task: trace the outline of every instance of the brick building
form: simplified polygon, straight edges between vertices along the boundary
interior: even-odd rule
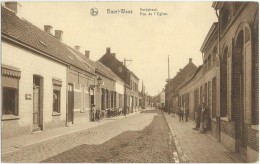
[[[122,108],[123,106],[123,97],[124,85],[123,81],[108,68],[98,61],[96,61],[95,64],[96,71],[97,77],[101,77],[102,81],[102,85],[100,87],[101,89],[97,99],[97,108],[104,110],[114,108]]]
[[[188,80],[194,73],[196,71],[197,67],[192,61],[192,58],[190,58],[188,64],[182,69],[180,69],[176,76],[169,80],[165,86],[165,106],[166,111],[170,110],[172,112],[177,112],[179,104],[178,105],[179,100],[178,102],[179,97],[178,90],[180,86],[183,82]]]
[[[220,141],[230,149],[236,152],[239,152],[247,157],[247,162],[255,161],[258,157],[259,150],[258,147],[259,140],[258,136],[259,112],[259,96],[258,62],[259,58],[258,43],[258,32],[259,24],[258,19],[259,17],[258,10],[259,12],[258,3],[250,2],[215,2],[212,6],[218,13],[219,30],[218,37],[219,46],[218,49],[220,61],[217,66],[217,72],[220,77],[220,92],[217,104],[221,104],[217,108],[216,115],[220,117],[220,130],[221,132]]]
[[[98,60],[107,67],[111,69],[119,78],[125,82],[127,86],[126,89],[126,99],[127,105],[129,108],[131,113],[132,112],[137,111],[139,106],[139,97],[138,90],[139,78],[132,72],[124,66],[122,62],[121,62],[116,58],[116,54],[110,52],[110,48],[107,48],[105,55],[102,56],[102,57]]]
[[[187,82],[182,84],[179,91],[180,97],[189,94],[189,106],[193,111],[199,103],[204,102],[208,107],[211,120],[211,135],[232,151],[240,153],[246,162],[253,162],[258,160],[259,148],[259,132],[258,128],[259,120],[259,91],[258,87],[259,83],[258,74],[258,53],[258,4],[253,2],[214,2],[212,6],[216,11],[218,18],[218,22],[214,23],[210,29],[202,45],[201,50],[203,57],[203,66],[199,67],[194,76]]]

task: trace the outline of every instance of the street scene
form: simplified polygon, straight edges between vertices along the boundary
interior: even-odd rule
[[[7,1],[1,3],[1,32],[2,110],[1,133],[1,161],[9,163],[206,163],[259,163],[259,6],[258,2],[150,2],[39,2]]]

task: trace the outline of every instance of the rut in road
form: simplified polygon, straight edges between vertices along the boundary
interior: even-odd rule
[[[140,114],[152,113],[157,112],[151,124],[141,131],[130,131],[124,132],[104,143],[100,145],[87,145],[85,144],[78,146],[42,161],[43,162],[87,162],[91,163],[100,162],[104,163],[107,162],[134,162],[138,163],[143,162],[154,162],[158,163],[167,162],[171,162],[171,153],[172,147],[170,150],[168,145],[169,139],[169,133],[170,131],[162,111],[150,110]]]

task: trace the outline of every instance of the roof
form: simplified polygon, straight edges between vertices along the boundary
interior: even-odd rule
[[[109,78],[110,78],[123,84],[124,83],[112,70],[101,63],[102,62],[96,61],[94,64],[96,69],[102,74],[108,77]]]
[[[202,51],[203,53],[206,48],[210,40],[217,31],[218,27],[218,23],[216,22],[214,22],[211,27],[209,31],[206,36],[206,38],[205,38],[203,43],[200,49],[201,53]]]
[[[74,50],[74,49],[67,45],[63,43],[52,35],[44,31],[32,24],[26,20],[17,16],[11,11],[5,7],[1,5],[1,10],[2,12],[1,16],[2,38],[11,40],[15,40],[17,43],[25,45],[30,47],[34,50],[38,51],[46,55],[54,60],[61,61],[69,65],[73,65],[74,66],[90,73],[94,75],[94,69],[85,62],[79,59]]]
[[[181,84],[179,87],[179,89],[180,89],[190,82],[193,78],[194,79],[199,72],[203,67],[203,65],[200,65],[197,69],[193,75],[194,76],[192,76]]]
[[[170,82],[166,84],[167,85],[168,84],[173,93],[173,95],[177,95],[178,93],[178,89],[180,85],[191,77],[197,69],[198,67],[193,63],[188,63],[174,78],[170,79]],[[168,86],[164,87],[166,88]]]
[[[125,67],[123,63],[119,61],[116,57],[111,55],[112,54],[109,54],[107,53],[103,55],[99,60],[100,62],[101,60],[105,55],[109,55],[109,57],[114,59],[116,62],[120,63],[121,67],[122,66],[131,74],[137,79],[139,80],[140,79],[136,76],[138,75],[136,75],[126,67]]]

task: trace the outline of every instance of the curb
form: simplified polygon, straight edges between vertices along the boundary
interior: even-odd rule
[[[164,114],[164,115],[167,122],[169,128],[171,132],[172,138],[174,143],[175,149],[176,147],[177,152],[173,152],[173,157],[175,161],[175,163],[189,163],[189,161],[188,157],[183,151],[180,145],[179,140],[178,140],[176,135],[174,133],[172,127],[171,129],[167,118],[165,115],[165,111]]]

